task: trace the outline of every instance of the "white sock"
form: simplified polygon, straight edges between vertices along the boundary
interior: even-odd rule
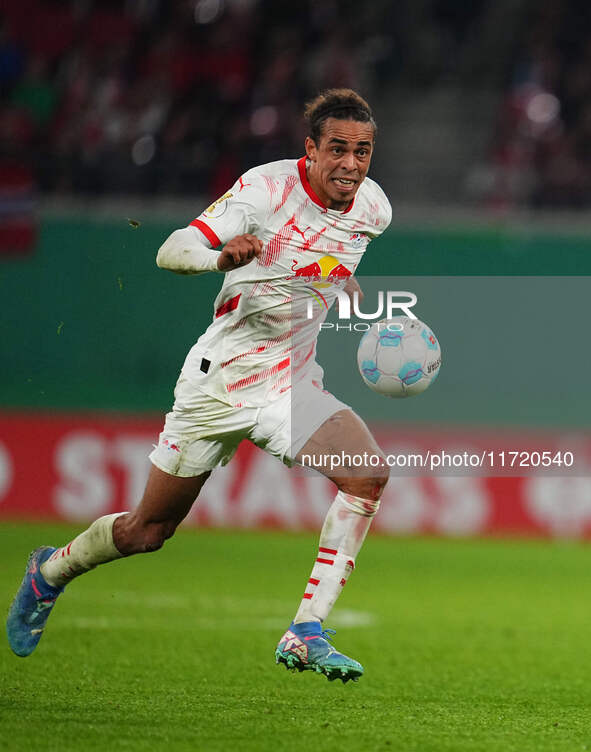
[[[47,561],[42,564],[40,570],[42,575],[49,585],[56,587],[63,587],[76,577],[94,568],[98,565],[123,557],[113,543],[113,524],[116,518],[127,513],[117,513],[100,517],[85,531],[64,547],[57,549]]]
[[[360,549],[379,506],[379,500],[367,500],[339,491],[327,514],[320,536],[319,552],[294,622],[322,621],[327,617],[355,566],[355,559]]]

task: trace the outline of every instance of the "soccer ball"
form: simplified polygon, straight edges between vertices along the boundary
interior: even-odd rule
[[[441,352],[439,344],[433,332],[421,321],[404,316],[399,316],[373,323],[371,327],[363,336],[360,342],[357,355],[359,369],[364,382],[372,390],[383,395],[396,398],[411,396],[425,391],[438,375],[441,363]]]

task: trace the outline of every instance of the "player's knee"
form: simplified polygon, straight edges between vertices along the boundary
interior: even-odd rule
[[[379,500],[388,481],[389,477],[389,469],[385,461],[383,466],[372,468],[371,473],[363,476],[344,479],[337,484],[340,490],[347,494],[351,494],[358,497],[372,501]]]
[[[373,466],[372,465],[370,477],[366,479],[369,492],[367,498],[374,500],[379,500],[388,481],[390,473],[390,468],[384,455],[380,452],[378,455],[380,459],[379,465]]]
[[[385,473],[376,476],[370,480],[371,485],[369,498],[375,500],[380,499],[389,478],[389,473]]]

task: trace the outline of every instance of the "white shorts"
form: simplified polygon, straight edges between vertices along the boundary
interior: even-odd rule
[[[154,465],[168,474],[180,477],[193,477],[228,463],[235,453],[240,442],[247,439],[290,466],[295,463],[295,457],[307,441],[328,418],[338,411],[351,408],[328,392],[310,383],[299,383],[294,396],[290,389],[280,398],[264,407],[233,407],[211,397],[181,374],[175,389],[175,401],[172,411],[167,414],[164,427],[157,446],[149,457]],[[292,413],[298,417],[292,422]]]

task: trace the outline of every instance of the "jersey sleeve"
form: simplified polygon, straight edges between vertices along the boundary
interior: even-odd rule
[[[198,229],[208,240],[214,249],[224,244],[234,237],[245,233],[256,234],[264,225],[269,212],[270,202],[270,195],[264,180],[255,170],[251,170],[239,178],[229,191],[224,194],[209,206],[195,219],[190,224]]]
[[[382,234],[390,224],[392,219],[392,208],[388,199],[383,191],[378,184],[372,181],[372,196],[370,205],[371,209],[370,214],[372,215],[371,230],[367,233],[372,240]]]

